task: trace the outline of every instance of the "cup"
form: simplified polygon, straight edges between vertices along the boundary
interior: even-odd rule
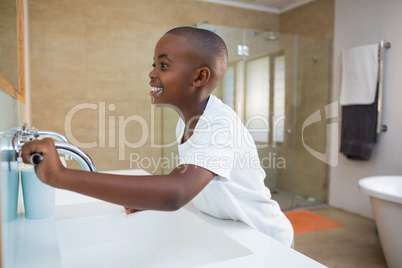
[[[25,216],[28,219],[44,219],[52,217],[54,215],[55,197],[55,189],[52,187],[45,184],[40,181],[35,172],[33,166],[32,166],[21,169],[21,178],[23,197],[24,200]]]
[[[1,202],[2,222],[9,222],[15,220],[17,217],[18,200],[19,184],[19,171],[7,171],[1,170]]]

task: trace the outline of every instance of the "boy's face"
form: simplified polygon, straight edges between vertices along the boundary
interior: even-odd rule
[[[179,107],[189,101],[189,96],[193,91],[193,82],[196,78],[196,54],[185,38],[174,34],[165,34],[159,41],[155,48],[153,70],[149,73],[151,90],[150,94],[152,99],[152,103],[159,106],[168,105],[174,105],[175,107]]]

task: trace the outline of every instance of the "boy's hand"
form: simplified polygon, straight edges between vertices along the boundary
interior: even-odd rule
[[[24,163],[31,164],[30,158],[33,153],[39,153],[42,155],[43,159],[41,163],[35,167],[35,171],[39,179],[43,182],[52,186],[56,186],[56,179],[65,168],[61,163],[56,148],[52,139],[46,137],[46,139],[35,141],[26,142],[23,146],[21,155]]]
[[[142,210],[132,208],[126,207],[124,207],[127,215],[137,212],[142,211]]]

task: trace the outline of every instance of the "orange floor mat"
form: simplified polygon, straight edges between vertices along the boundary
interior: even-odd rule
[[[285,214],[290,221],[294,229],[295,234],[314,231],[318,230],[334,228],[343,225],[335,221],[316,214],[314,213],[303,210],[295,211],[286,212]]]

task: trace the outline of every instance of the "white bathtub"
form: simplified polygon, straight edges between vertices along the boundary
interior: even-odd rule
[[[378,230],[381,243],[387,263],[390,268],[398,267],[398,268],[402,267],[402,234],[401,230],[402,226],[402,176],[377,176],[364,178],[359,181],[359,186],[360,190],[369,195],[371,202],[374,215]]]

